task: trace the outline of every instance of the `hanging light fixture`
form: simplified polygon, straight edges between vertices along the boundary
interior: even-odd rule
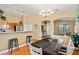
[[[56,11],[58,11],[58,9],[49,9],[48,10],[47,5],[45,5],[45,9],[41,10],[39,13],[40,16],[44,16],[46,18],[51,15]]]

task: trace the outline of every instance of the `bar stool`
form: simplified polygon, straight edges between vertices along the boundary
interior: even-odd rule
[[[12,38],[14,39],[10,39],[8,42],[8,48],[10,53],[12,54],[13,49],[14,47],[19,50],[19,48],[18,39],[16,38]]]
[[[32,43],[32,36],[28,36],[27,35],[26,40],[27,45],[28,43]]]

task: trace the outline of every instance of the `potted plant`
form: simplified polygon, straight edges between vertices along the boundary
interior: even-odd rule
[[[5,21],[8,19],[4,16],[1,16],[1,19]]]
[[[0,18],[4,12],[3,10],[0,10]]]
[[[75,34],[71,35],[71,38],[73,42],[75,47],[79,47],[79,35],[78,34]]]

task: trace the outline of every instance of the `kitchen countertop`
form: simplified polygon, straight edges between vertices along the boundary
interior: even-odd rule
[[[17,32],[0,32],[0,34],[6,34],[17,33],[24,33],[33,32],[31,31],[27,31],[29,32],[25,31],[19,31]]]

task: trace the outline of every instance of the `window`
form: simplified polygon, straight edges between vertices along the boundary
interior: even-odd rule
[[[62,33],[66,33],[68,31],[69,25],[65,23],[61,23],[60,25],[59,23],[59,31],[64,32]]]

